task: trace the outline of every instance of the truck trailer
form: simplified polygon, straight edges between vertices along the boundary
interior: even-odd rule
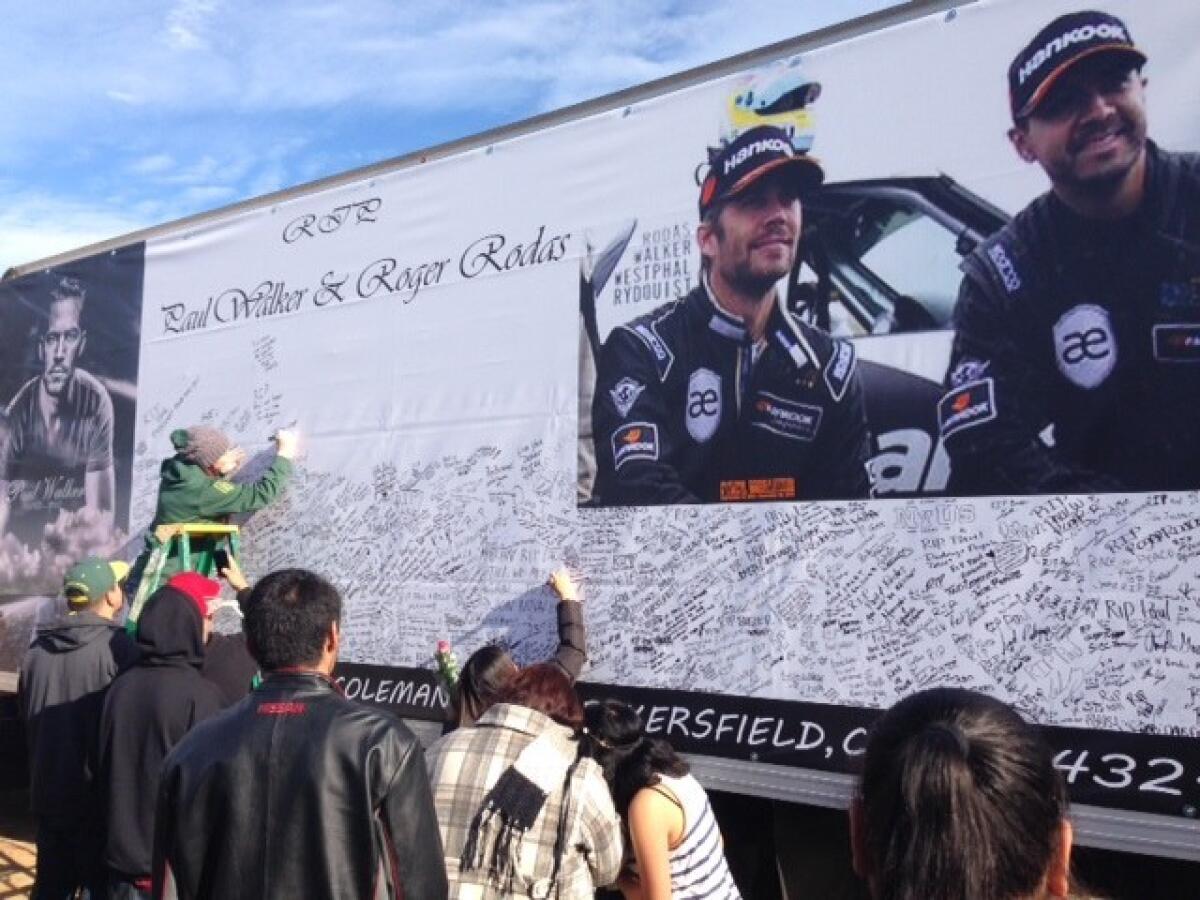
[[[345,593],[341,681],[348,696],[391,708],[435,735],[448,699],[432,658],[439,639],[464,656],[489,641],[503,642],[522,663],[546,658],[554,649],[553,603],[542,582],[563,561],[583,577],[589,638],[583,693],[625,699],[641,708],[649,729],[686,751],[708,787],[810,807],[846,808],[870,722],[896,699],[931,685],[971,686],[1007,700],[1046,729],[1071,792],[1077,840],[1085,846],[1200,861],[1200,468],[1190,489],[969,496],[955,491],[939,426],[962,262],[1049,185],[1011,149],[1005,71],[1016,50],[1071,3],[1021,0],[920,0],[522,122],[14,268],[0,284],[0,394],[10,444],[17,428],[12,398],[43,375],[47,300],[67,280],[87,291],[78,322],[87,344],[73,361],[110,400],[112,493],[105,500],[80,460],[32,473],[7,470],[0,571],[8,671],[15,671],[38,609],[52,606],[66,563],[87,551],[136,554],[154,510],[157,473],[173,428],[204,422],[261,451],[247,466],[248,477],[268,461],[267,435],[296,423],[305,447],[283,500],[242,522],[243,567],[254,576],[287,565],[319,570]],[[824,168],[825,183],[805,201],[801,253],[778,293],[792,316],[832,336],[838,356],[812,377],[861,384],[872,443],[868,493],[813,501],[787,479],[732,479],[713,503],[612,502],[597,468],[660,454],[655,423],[630,422],[617,436],[593,431],[592,409],[636,402],[645,378],[597,390],[597,365],[615,333],[643,341],[665,384],[671,365],[686,366],[655,332],[655,316],[701,284],[697,199],[715,148],[758,125],[776,126]],[[1195,101],[1200,6],[1107,0],[1149,58],[1150,136],[1171,151],[1200,151]],[[695,370],[674,417],[699,443],[712,416],[735,415],[704,369]],[[811,438],[821,421],[759,397],[786,437]]]

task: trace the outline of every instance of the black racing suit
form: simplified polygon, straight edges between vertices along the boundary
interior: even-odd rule
[[[718,307],[703,284],[685,296],[611,331],[600,355],[593,414],[598,469],[597,492],[601,505],[633,505],[746,500],[837,499],[867,497],[870,441],[853,347],[805,324],[776,302],[768,319],[764,342],[757,348],[740,321]]]
[[[955,337],[946,393],[939,405],[940,432],[952,462],[951,492],[959,494],[1172,490],[1200,488],[1200,230],[1200,154],[1169,154],[1149,143],[1146,194],[1138,213],[1112,224],[1081,218],[1050,193],[1035,201],[962,263],[965,275],[954,316]]]

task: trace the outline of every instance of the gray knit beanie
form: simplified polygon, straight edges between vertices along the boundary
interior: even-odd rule
[[[226,435],[214,427],[203,425],[196,425],[186,429],[178,429],[172,432],[170,438],[177,453],[185,460],[207,468],[213,466],[233,445]]]

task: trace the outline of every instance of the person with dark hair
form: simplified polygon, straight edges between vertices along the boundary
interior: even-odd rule
[[[577,733],[583,722],[583,709],[566,674],[554,663],[539,663],[520,671],[507,683],[498,700],[475,724],[445,735],[428,749],[427,758],[450,883],[450,896],[483,900],[556,897],[565,900],[592,900],[596,888],[612,883],[618,875],[622,853],[620,823],[598,764],[581,755]]]
[[[1009,67],[1010,140],[1022,161],[1042,167],[1051,188],[962,261],[964,276],[954,314],[955,335],[945,394],[938,406],[940,433],[952,463],[951,494],[993,494],[1185,490],[1200,488],[1200,420],[1193,414],[1200,399],[1200,154],[1167,152],[1148,139],[1145,56],[1121,20],[1099,11],[1079,11],[1053,19],[1018,52]]]
[[[587,739],[590,754],[600,763],[614,798],[616,809],[626,824],[636,866],[622,875],[619,885],[628,900],[698,900],[702,898],[741,899],[726,860],[718,826],[705,791],[667,740],[646,735],[641,717],[633,707],[612,699],[588,704],[585,710]]]
[[[460,727],[472,724],[495,702],[511,679],[520,669],[508,651],[492,643],[476,650],[462,667],[458,680],[451,693],[450,720],[451,727]],[[547,582],[559,598],[557,613],[559,646],[550,663],[559,667],[572,683],[577,679],[586,659],[586,635],[578,586],[565,567],[552,572]]]
[[[244,603],[247,645],[264,673],[264,682],[243,700],[190,733],[164,762],[157,808],[153,874],[154,898],[178,896],[190,900],[261,900],[399,897],[439,900],[448,894],[433,803],[418,741],[404,723],[386,711],[348,701],[331,678],[341,644],[342,597],[334,586],[321,576],[303,569],[285,569],[267,575],[254,585]]]
[[[453,728],[473,725],[498,699],[501,694],[520,669],[507,650],[497,644],[488,644],[473,652],[460,671],[458,681],[451,693],[450,712],[450,724]]]
[[[113,440],[114,417],[112,399],[101,381],[78,365],[87,345],[87,334],[81,323],[87,290],[78,278],[57,276],[50,288],[44,323],[35,348],[43,371],[23,385],[9,403],[6,412],[10,434],[0,461],[0,534],[6,529],[10,503],[15,510],[11,528],[24,543],[40,543],[43,529],[61,509],[74,510],[84,508],[94,513],[101,530],[111,527],[115,503]]]
[[[1049,748],[1035,728],[1009,706],[987,695],[962,689],[938,688],[917,693],[898,702],[879,719],[869,735],[858,794],[850,809],[851,841],[855,871],[867,881],[873,900],[1037,900],[1069,896],[1072,829],[1067,816],[1067,795]]]
[[[801,234],[802,200],[823,182],[824,172],[815,158],[796,152],[786,132],[765,124],[745,131],[715,154],[700,190],[696,242],[702,257],[701,284],[681,298],[611,330],[597,358],[598,375],[592,410],[597,469],[595,495],[601,506],[863,498],[871,493],[867,465],[871,444],[854,347],[801,320],[780,295],[777,284],[791,272]]]
[[[37,818],[37,869],[33,896],[50,900],[72,896],[82,886],[99,898],[104,884],[102,859],[103,827],[97,794],[95,750],[105,693],[113,679],[137,660],[139,652],[133,641],[114,620],[124,604],[122,581],[130,569],[126,563],[89,556],[70,567],[64,575],[64,590],[68,611],[53,623],[40,627],[22,661],[18,684],[18,703],[26,733],[29,754],[31,807]]]
[[[100,781],[106,833],[104,860],[110,882],[109,897],[115,899],[149,897],[155,806],[161,764],[169,752],[191,728],[221,709],[219,690],[201,675],[205,641],[212,626],[208,605],[220,594],[220,584],[191,571],[174,575],[153,597],[140,621],[135,639],[143,654],[138,663],[115,680],[105,700],[99,734]]]
[[[278,498],[291,475],[298,442],[296,432],[282,429],[273,436],[277,446],[276,458],[254,483],[240,484],[229,480],[244,463],[245,453],[217,428],[205,425],[196,425],[186,429],[177,429],[169,435],[176,454],[162,462],[155,515],[145,533],[145,548],[134,565],[131,587],[140,579],[154,550],[163,544],[157,533],[159,526],[182,523],[225,521],[230,515],[248,513],[263,509]],[[180,570],[180,561],[173,556],[164,561],[162,572],[165,576]]]

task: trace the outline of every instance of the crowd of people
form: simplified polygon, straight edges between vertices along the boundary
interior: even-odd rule
[[[127,565],[90,557],[71,568],[65,579],[66,615],[40,630],[22,666],[21,701],[29,732],[38,851],[35,897],[188,898],[350,897],[459,898],[589,898],[610,885],[630,900],[741,898],[723,849],[722,835],[704,788],[667,741],[648,732],[637,710],[615,699],[582,703],[573,684],[587,656],[577,585],[561,571],[550,580],[559,597],[560,646],[552,659],[523,667],[499,646],[480,647],[465,663],[453,691],[444,734],[427,748],[392,713],[347,699],[332,678],[341,644],[342,599],[337,588],[319,574],[297,568],[271,572],[249,587],[239,569],[222,573],[239,591],[244,634],[224,639],[243,642],[257,678],[225,647],[219,671],[205,657],[221,584],[194,572],[178,572],[153,594],[132,638],[119,624]],[[905,698],[882,716],[871,732],[849,821],[854,867],[875,900],[1032,900],[1071,896],[1071,833],[1064,785],[1040,732],[1004,703],[977,692],[936,688]]]

